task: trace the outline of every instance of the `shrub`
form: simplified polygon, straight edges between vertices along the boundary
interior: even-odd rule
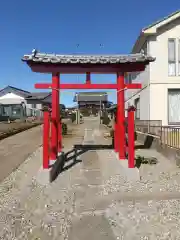
[[[67,135],[67,124],[63,123],[62,124],[62,135]]]
[[[96,108],[92,108],[92,113],[95,117],[97,115],[98,111]]]
[[[102,120],[103,124],[108,125],[109,125],[110,121],[109,117],[106,115],[105,115]]]
[[[114,135],[114,129],[111,129],[110,131],[110,135],[113,139]]]
[[[81,111],[82,115],[85,116],[90,116],[90,110],[87,108],[82,108]]]
[[[71,119],[72,123],[76,121],[76,113],[72,113],[71,115]]]

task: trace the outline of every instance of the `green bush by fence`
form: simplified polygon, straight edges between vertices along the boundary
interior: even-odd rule
[[[76,121],[76,113],[72,113],[71,115],[71,119],[72,123]]]
[[[62,135],[67,135],[67,129],[68,131],[67,124],[63,123],[62,123]]]
[[[84,116],[90,116],[90,109],[86,108],[82,108],[81,110],[81,114]]]
[[[104,114],[103,118],[102,116],[102,123],[106,125],[109,125],[110,121],[110,120],[107,114]]]

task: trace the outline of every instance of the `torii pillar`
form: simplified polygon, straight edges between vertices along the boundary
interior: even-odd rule
[[[124,72],[122,72],[117,74],[117,119],[116,132],[117,130],[116,136],[117,148],[119,155],[119,159],[125,159],[125,102],[124,93],[126,85],[125,86],[124,79]],[[139,87],[141,87],[140,85]]]
[[[54,74],[53,72],[52,77],[52,103],[51,124],[51,141],[50,146],[51,144],[51,149],[50,160],[54,161],[57,159],[58,153],[59,152],[61,152],[62,145],[61,128],[60,114],[59,101],[59,94],[60,80],[59,73]]]

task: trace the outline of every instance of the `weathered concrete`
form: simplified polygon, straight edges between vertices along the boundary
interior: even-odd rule
[[[26,159],[37,149],[41,146],[42,142],[42,126],[38,126],[38,127],[33,128],[23,132],[17,134],[0,141],[0,182],[19,166],[22,162]]]
[[[162,144],[159,137],[154,135],[149,135],[142,132],[137,131],[137,138],[138,142],[139,142],[143,144],[145,149],[155,149],[162,154],[168,159],[171,161],[172,161],[178,166],[180,166],[180,149],[177,149],[169,146],[165,144]]]
[[[128,181],[136,181],[140,180],[140,176],[139,171],[137,168],[129,168],[128,165],[128,161],[127,159],[121,160],[119,160],[119,157],[117,152],[116,154],[113,150],[113,153],[115,157],[119,163],[120,164],[120,168],[123,168],[123,171],[125,176]]]
[[[52,183],[51,176],[51,170],[52,170],[51,168],[47,169],[43,169],[43,167],[41,166],[38,172],[36,179],[38,183],[42,185],[46,185],[50,183],[51,181]]]

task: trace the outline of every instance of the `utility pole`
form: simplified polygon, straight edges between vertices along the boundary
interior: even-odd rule
[[[102,117],[101,110],[102,112],[101,105],[101,94],[100,97],[100,125],[101,123],[101,115]]]

